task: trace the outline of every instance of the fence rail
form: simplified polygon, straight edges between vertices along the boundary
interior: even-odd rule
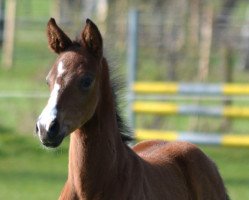
[[[223,117],[237,117],[248,118],[249,116],[249,107],[229,106],[211,106],[189,105],[179,105],[170,103],[158,102],[143,102],[139,101],[141,102],[135,102],[133,105],[133,111],[137,113],[157,114],[162,115],[178,114],[183,115],[197,115],[204,116]]]
[[[228,100],[245,98],[247,99],[249,95],[249,84],[220,84],[186,83],[148,82],[133,82],[130,93],[133,98],[129,99],[132,103],[131,109],[132,109],[134,115],[139,114],[170,115],[193,115],[214,117],[237,118],[249,118],[249,106],[238,106],[222,105],[224,106],[214,105],[185,104],[177,103],[168,103],[162,100],[169,99],[173,96],[173,101],[176,95],[182,99],[186,98],[195,96],[197,99],[203,97],[215,98],[215,100]],[[149,139],[161,139],[171,141],[177,140],[184,141],[188,141],[193,143],[232,146],[242,146],[249,147],[249,134],[223,133],[208,133],[189,131],[171,131],[159,130],[137,129],[135,127],[135,137],[140,140]],[[155,101],[155,96],[160,98]],[[132,119],[136,117],[133,116]]]
[[[222,135],[218,133],[206,133],[188,132],[166,131],[154,130],[136,129],[136,138],[140,140],[157,139],[165,140],[170,141],[186,141],[198,144],[210,144],[214,145],[235,146],[239,146],[248,147],[249,145],[249,134],[243,135],[236,134],[232,133],[229,133]]]
[[[195,94],[202,95],[249,95],[249,84],[211,84],[189,83],[176,83],[156,82],[136,82],[133,86],[132,90],[137,93],[150,94],[187,94],[191,95]]]
[[[28,91],[13,91],[7,92],[8,91],[4,92],[0,92],[0,99],[13,98],[45,98],[49,97],[49,93],[45,92],[40,92],[32,91],[26,92]]]

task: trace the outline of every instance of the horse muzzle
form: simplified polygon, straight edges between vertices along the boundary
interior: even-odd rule
[[[53,148],[58,147],[61,143],[64,137],[64,135],[60,130],[60,125],[56,118],[54,120],[49,123],[49,125],[46,125],[42,124],[38,119],[38,122],[36,124],[36,132],[40,139],[41,143],[47,147],[49,147]]]

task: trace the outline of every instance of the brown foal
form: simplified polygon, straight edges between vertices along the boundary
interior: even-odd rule
[[[194,145],[184,142],[175,142],[169,143],[162,141],[148,141],[140,143],[131,148],[125,143],[126,137],[121,134],[124,130],[122,120],[118,114],[113,87],[110,80],[108,63],[103,55],[103,44],[101,35],[95,24],[87,18],[80,40],[72,41],[57,25],[52,17],[47,24],[47,35],[50,48],[59,55],[47,77],[47,81],[51,91],[50,99],[38,119],[36,127],[36,131],[42,143],[48,147],[58,147],[65,137],[70,135],[68,178],[59,199],[64,200],[165,200],[227,200],[228,198],[222,179],[214,163],[199,149]]]

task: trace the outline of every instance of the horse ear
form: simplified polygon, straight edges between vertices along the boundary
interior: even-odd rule
[[[68,36],[59,28],[54,19],[55,18],[50,18],[47,25],[47,35],[49,47],[55,52],[57,53],[61,53],[62,52],[71,45],[72,45],[72,42]]]
[[[89,19],[88,20],[87,18],[85,27],[82,33],[82,37],[83,45],[94,54],[99,57],[101,57],[103,52],[103,45],[101,33],[99,31],[96,25]]]

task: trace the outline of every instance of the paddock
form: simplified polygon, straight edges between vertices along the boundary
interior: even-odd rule
[[[53,10],[53,1],[22,0],[17,2],[17,14],[15,20],[16,24],[15,31],[13,66],[8,70],[1,64],[0,83],[1,87],[0,96],[0,104],[1,120],[0,128],[1,132],[0,137],[0,198],[16,200],[21,199],[56,199],[64,183],[67,172],[67,163],[68,141],[66,141],[61,148],[56,151],[46,151],[40,145],[38,140],[33,135],[35,121],[40,112],[47,100],[48,94],[47,88],[44,77],[52,63],[54,58],[49,51],[43,51],[48,48],[45,41],[44,26]],[[249,195],[248,188],[249,183],[248,164],[247,159],[249,155],[248,149],[241,146],[234,148],[230,146],[212,145],[198,145],[206,154],[216,162],[223,176],[232,199],[248,199]],[[140,36],[144,33],[148,33],[145,37],[141,38],[138,47],[141,53],[137,55],[144,60],[143,62],[150,64],[151,68],[165,66],[166,60],[160,63],[161,55],[170,52],[165,48],[170,45],[166,42],[159,54],[154,50],[159,48],[156,42],[175,27],[171,26],[163,30],[162,28],[173,20],[172,14],[177,13],[178,7],[171,5],[167,7],[173,12],[169,12],[163,8],[161,13],[149,12],[140,9],[144,18],[140,22],[139,30]],[[120,6],[110,9],[113,19],[107,27],[103,26],[107,33],[105,37],[109,38],[109,44],[106,48],[110,56],[111,65],[126,66],[123,56],[126,52],[127,36],[126,20],[127,16],[126,12],[120,13]],[[77,13],[77,20],[73,14],[77,10],[70,7],[67,11],[63,10],[63,15],[60,24],[66,27],[71,26],[67,32],[73,37],[77,31],[74,27],[78,28],[81,23],[82,17],[78,17],[83,12]],[[242,16],[245,6],[235,7],[236,13],[241,13],[239,22],[235,15],[230,15],[238,28],[238,32],[237,36],[241,38],[240,31],[243,25]],[[236,65],[237,72],[233,77],[235,82],[247,83],[248,77],[248,73]],[[176,24],[178,29],[177,32],[182,31],[180,21],[182,15],[177,15]],[[157,18],[156,25],[145,19],[151,19],[155,15],[164,17]],[[141,47],[145,50],[149,47],[153,54],[149,56],[141,51]],[[220,70],[218,63],[212,63],[211,75],[213,74],[212,69],[217,69],[216,72]],[[165,100],[175,98],[175,94],[163,95]],[[192,72],[188,75],[192,77],[195,73],[193,64],[187,71]],[[174,129],[163,129],[160,131],[168,131],[177,130],[181,132],[186,129],[176,128]],[[182,59],[177,62],[179,67],[187,59]],[[247,101],[247,97],[239,96],[237,98],[243,101]],[[186,78],[184,74],[180,77],[178,74],[178,81],[186,81],[180,78]],[[63,18],[71,16],[71,21],[64,21]],[[155,98],[160,99],[162,94],[157,94]],[[235,27],[233,22],[228,31]],[[218,98],[215,96],[209,96],[212,100]],[[148,97],[146,98],[154,101],[154,97]],[[243,50],[238,52],[243,57]],[[221,81],[221,76],[220,79],[216,78],[215,81]],[[171,114],[172,118],[178,115]],[[217,50],[212,53],[217,55]],[[187,7],[183,13],[191,7]],[[147,42],[145,47],[143,41]],[[198,96],[193,98],[199,100]],[[164,57],[167,61],[169,57]],[[242,3],[238,1],[239,6]],[[176,97],[182,100],[182,97]],[[159,30],[164,32],[156,32]],[[144,64],[139,61],[139,64]],[[157,3],[153,1],[150,3]]]

